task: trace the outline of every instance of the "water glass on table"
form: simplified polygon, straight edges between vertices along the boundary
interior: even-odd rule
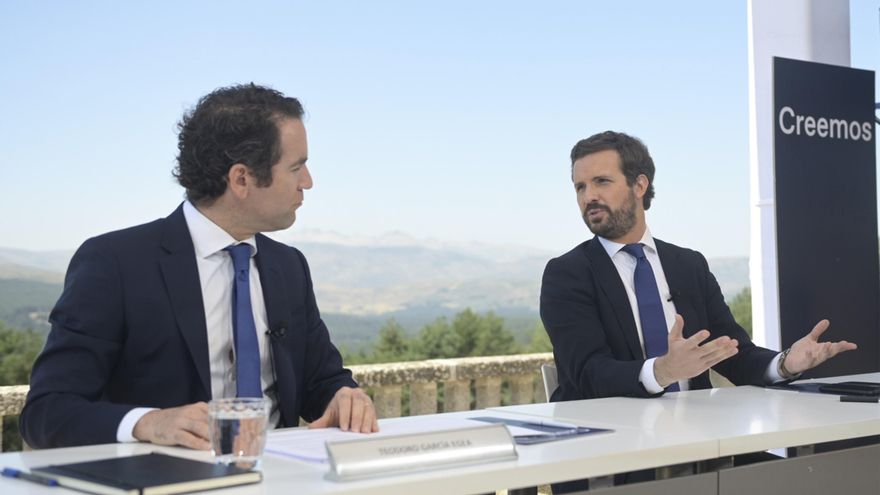
[[[209,417],[210,439],[214,458],[217,463],[230,464],[247,469],[259,467],[266,440],[267,425],[270,409],[270,400],[263,398],[223,398],[210,401],[208,405]]]

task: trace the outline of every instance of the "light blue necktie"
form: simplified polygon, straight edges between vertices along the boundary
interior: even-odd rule
[[[634,284],[646,354],[648,358],[658,357],[668,353],[668,329],[656,280],[650,263],[645,256],[643,243],[625,245],[622,250],[635,257],[637,262],[634,274]],[[669,391],[680,391],[678,383],[673,383],[665,388]]]
[[[260,358],[256,327],[253,317],[250,293],[249,274],[251,250],[251,246],[245,243],[235,245],[225,248],[232,258],[234,270],[233,313],[233,330],[235,350],[237,397],[255,397],[259,398],[263,396],[260,378]]]

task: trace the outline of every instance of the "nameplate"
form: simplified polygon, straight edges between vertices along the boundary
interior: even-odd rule
[[[504,425],[494,424],[487,426],[437,431],[425,433],[360,439],[347,441],[327,442],[326,446],[331,467],[327,479],[343,481],[421,470],[516,459],[517,455],[513,439]]]

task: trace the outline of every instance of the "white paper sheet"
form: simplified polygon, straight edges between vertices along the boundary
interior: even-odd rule
[[[380,421],[380,432],[370,434],[345,432],[337,428],[315,429],[299,428],[273,431],[269,433],[265,450],[266,454],[315,463],[328,463],[328,456],[325,445],[327,441],[343,441],[369,437],[390,436],[483,426],[487,423],[461,417],[447,418],[430,416],[408,417],[405,422],[398,419]],[[534,430],[507,425],[512,436],[536,434]],[[485,411],[475,411],[474,417],[483,416],[496,416]]]

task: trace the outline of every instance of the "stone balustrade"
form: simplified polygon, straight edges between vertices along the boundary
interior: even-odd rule
[[[398,417],[404,414],[415,415],[466,410],[479,409],[501,405],[523,404],[546,401],[540,374],[540,365],[553,362],[552,353],[426,360],[422,361],[350,366],[355,378],[372,396],[380,418]],[[22,409],[29,387],[25,385],[0,387],[0,417],[18,415]]]
[[[25,399],[29,389],[29,385],[17,385],[13,386],[0,386],[0,451],[2,451],[2,421],[5,416],[17,416],[20,412],[24,405]]]
[[[398,417],[405,414],[413,415],[480,409],[502,405],[502,387],[506,383],[509,396],[503,405],[522,404],[546,401],[540,374],[540,366],[553,361],[552,353],[426,360],[422,361],[351,366],[355,379],[372,394],[379,418]],[[403,405],[408,396],[409,408],[406,412]]]

